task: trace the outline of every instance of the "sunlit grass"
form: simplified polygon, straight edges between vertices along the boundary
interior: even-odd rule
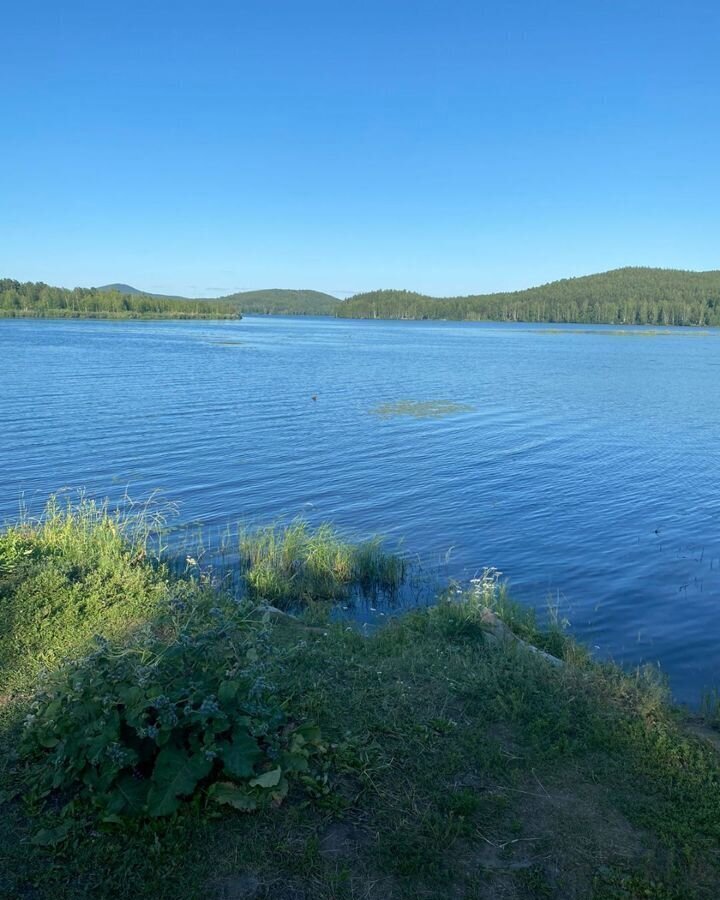
[[[158,535],[164,520],[161,508],[151,502],[137,507],[128,503],[124,510],[110,510],[107,504],[84,499],[75,504],[52,497],[39,519],[24,518],[0,534],[0,600],[3,622],[0,631],[0,676],[5,690],[23,684],[27,676],[85,648],[97,632],[107,635],[123,633],[132,622],[147,618],[165,589],[163,566],[148,564],[149,555],[159,550]]]
[[[394,592],[400,587],[405,576],[405,563],[401,557],[384,550],[381,539],[376,538],[357,544],[350,543],[343,539],[331,525],[325,523],[313,529],[301,519],[287,525],[272,525],[253,531],[245,531],[240,534],[239,543],[241,565],[249,596],[283,607],[301,606],[310,601],[331,601],[346,598],[353,590]]]

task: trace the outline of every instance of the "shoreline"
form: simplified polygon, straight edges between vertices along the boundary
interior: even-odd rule
[[[647,669],[628,672],[592,660],[586,650],[559,628],[541,629],[530,612],[515,606],[491,569],[462,593],[440,595],[436,606],[408,612],[366,637],[345,623],[329,622],[333,599],[357,582],[393,585],[403,572],[379,544],[348,545],[331,532],[270,530],[247,538],[242,551],[248,596],[239,605],[207,571],[192,566],[180,577],[149,554],[148,531],[88,502],[78,509],[50,507],[43,521],[0,532],[0,594],[7,613],[0,627],[0,736],[5,762],[0,770],[2,851],[8,864],[0,874],[0,892],[9,896],[110,898],[121,889],[136,897],[344,898],[481,897],[713,898],[720,887],[720,861],[713,851],[720,835],[720,760],[714,730],[670,704],[662,686]],[[151,797],[158,772],[138,768],[133,783],[136,799],[113,788],[117,775],[91,747],[133,746],[129,697],[148,692],[143,731],[163,729],[182,756],[182,741],[224,732],[231,722],[203,731],[202,719],[179,716],[188,701],[186,679],[193,679],[222,704],[242,702],[257,746],[250,765],[221,776],[212,754],[192,781],[180,781],[159,807]],[[179,713],[175,720],[158,719],[158,693]],[[234,646],[237,686],[228,694],[228,654]],[[158,658],[150,682],[132,660]],[[44,693],[30,705],[39,668],[47,670]],[[131,731],[101,731],[107,715]],[[142,678],[128,695],[123,678]],[[172,660],[196,660],[187,672]],[[82,704],[98,705],[88,719]]]

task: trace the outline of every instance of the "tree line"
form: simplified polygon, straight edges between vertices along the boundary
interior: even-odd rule
[[[0,279],[0,317],[43,317],[74,318],[79,317],[116,318],[176,318],[191,319],[240,318],[237,305],[228,302],[205,300],[168,299],[145,294],[127,295],[114,290],[105,291],[94,288],[80,288],[68,289],[50,286],[41,282],[21,282],[10,279]]]
[[[0,316],[131,318],[237,318],[246,313],[331,315],[352,318],[482,320],[494,321],[641,325],[720,326],[720,271],[697,272],[648,268],[625,268],[595,275],[565,279],[522,291],[455,297],[436,298],[405,290],[380,290],[355,295],[344,301],[313,291],[270,290],[238,293],[224,298],[193,300],[94,288],[65,289],[37,283],[0,279]]]
[[[434,319],[634,325],[720,326],[720,271],[696,272],[666,269],[640,268],[624,268],[595,275],[567,279],[520,291],[458,297],[435,298],[405,290],[381,290],[354,295],[337,307],[336,315],[344,317],[400,319]]]

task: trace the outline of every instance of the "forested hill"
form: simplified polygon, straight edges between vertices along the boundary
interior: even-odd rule
[[[386,290],[357,294],[344,301],[319,291],[274,289],[241,292],[214,299],[191,299],[144,293],[123,283],[97,288],[60,289],[41,283],[23,283],[9,279],[0,280],[0,316],[131,318],[239,318],[242,313],[270,315],[323,315],[356,318],[477,320],[572,323],[678,325],[720,325],[720,271],[697,272],[654,268],[623,268],[604,273],[562,280],[520,291],[458,297],[436,298],[408,291]]]
[[[217,298],[215,302],[219,301],[229,303],[242,312],[263,315],[334,315],[340,300],[329,294],[312,290],[280,289],[263,289],[259,290],[238,292]],[[135,296],[143,293],[130,285],[118,283],[101,287],[102,291],[115,290],[121,293]],[[164,295],[151,294],[147,296],[160,297]],[[185,299],[174,297],[165,297],[165,299]],[[214,302],[208,299],[200,302]]]
[[[150,318],[195,319],[240,318],[237,306],[229,302],[162,298],[142,293],[130,294],[95,288],[82,288],[68,289],[49,286],[43,283],[21,282],[9,279],[0,279],[0,317],[105,318]]]
[[[695,272],[679,270],[650,268],[623,268],[604,273],[562,280],[521,291],[459,297],[435,298],[408,291],[383,290],[354,295],[337,307],[337,316],[363,318],[479,320],[574,323],[681,325],[720,325],[720,271]]]
[[[232,294],[222,298],[226,302],[234,304],[241,312],[251,314],[284,315],[315,315],[320,316],[335,315],[342,302],[331,295],[317,291],[309,290],[267,289],[265,290],[249,291]]]
[[[96,290],[106,293],[109,292],[116,292],[127,295],[138,296],[147,296],[159,299],[180,300],[189,299],[184,297],[176,295],[169,295],[159,294],[141,290],[127,284],[121,283],[114,283],[97,287]]]

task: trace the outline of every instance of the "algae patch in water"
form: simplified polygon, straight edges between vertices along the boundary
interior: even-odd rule
[[[604,328],[589,329],[585,328],[557,328],[523,329],[536,334],[551,335],[582,334],[605,336],[636,337],[687,336],[708,336],[713,333],[707,330],[687,329],[685,331],[665,329],[650,329],[642,326],[642,329]]]
[[[382,404],[371,410],[372,413],[383,418],[388,418],[400,416],[405,416],[422,419],[427,418],[440,418],[465,412],[473,411],[474,407],[467,404],[444,400],[422,401],[401,400]]]

